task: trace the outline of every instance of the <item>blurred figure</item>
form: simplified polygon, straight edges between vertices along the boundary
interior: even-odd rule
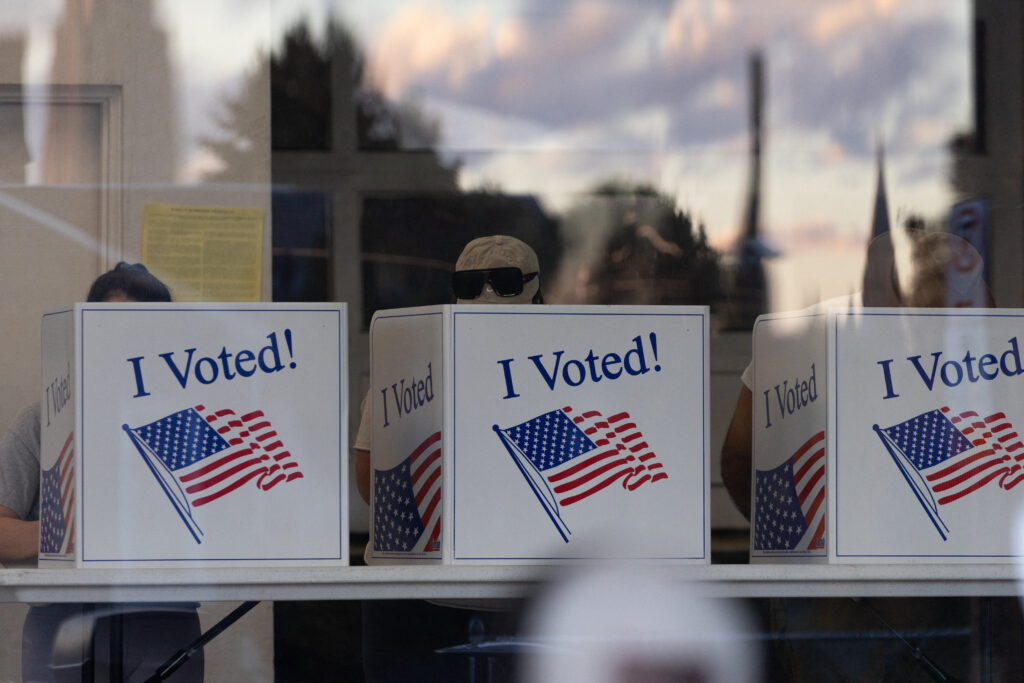
[[[591,267],[581,271],[580,298],[585,303],[636,305],[703,304],[715,303],[719,295],[718,285],[719,279],[717,256],[707,243],[703,227],[694,226],[688,215],[656,199],[630,204],[622,210],[621,218],[608,237],[603,254]]]
[[[760,680],[761,660],[759,644],[750,617],[736,601],[703,597],[696,586],[685,584],[662,567],[614,564],[572,569],[541,591],[528,607],[524,619],[521,683],[546,683],[550,681],[586,681],[590,683],[750,683]]]
[[[995,306],[994,300],[984,280],[982,260],[970,244],[950,233],[909,229],[894,238],[891,232],[880,235],[869,243],[862,290],[858,293],[817,304],[823,309],[831,306],[870,307],[950,307]],[[752,450],[751,434],[752,406],[752,373],[749,364],[740,378],[743,384],[721,452],[721,470],[723,481],[734,503],[746,518],[750,519]]]
[[[863,640],[860,635],[892,623],[895,628],[962,628],[968,621],[969,603],[951,599],[939,604],[921,600],[879,600],[877,609],[846,599],[803,600],[782,599],[769,601],[769,620],[772,633],[789,637],[774,644],[771,651],[789,681],[813,681],[906,680],[921,673],[921,665],[899,641]],[[985,283],[981,259],[967,242],[949,233],[910,229],[897,233],[883,233],[869,243],[862,292],[817,304],[822,310],[832,307],[935,307],[994,306],[994,301]],[[749,364],[741,377],[743,384],[721,452],[721,477],[735,505],[750,520],[751,514],[752,445],[752,369]],[[924,638],[916,643],[924,650],[944,649],[943,654],[961,653],[966,644],[961,640],[930,641]],[[814,638],[799,637],[808,633],[819,634]]]

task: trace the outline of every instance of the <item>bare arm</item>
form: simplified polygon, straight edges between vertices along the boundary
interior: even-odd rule
[[[12,510],[0,504],[0,562],[4,563],[31,559],[37,557],[39,525],[39,521],[24,521]]]
[[[369,505],[370,499],[370,450],[354,449],[356,483],[358,491],[363,500]]]
[[[752,451],[752,391],[744,385],[740,393],[721,453],[721,473],[723,481],[733,501],[744,516],[750,520]]]

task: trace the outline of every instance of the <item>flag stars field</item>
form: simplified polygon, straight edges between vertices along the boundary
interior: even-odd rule
[[[440,478],[442,461],[440,432],[435,432],[419,443],[405,460],[388,470],[375,469],[373,473],[374,491],[374,506],[372,515],[374,532],[373,550],[384,552],[431,552],[439,550],[441,519],[440,503],[441,491]],[[384,531],[389,528],[394,529],[394,533]]]
[[[900,471],[917,471],[923,478],[920,482],[904,477],[939,534],[945,539],[948,528],[938,514],[938,506],[947,505],[995,481],[997,489],[1009,490],[1024,480],[1024,475],[1019,474],[1021,468],[1008,453],[1024,447],[1005,413],[998,411],[983,418],[976,412],[967,410],[950,417],[951,411],[948,406],[926,412],[885,429],[874,427]]]
[[[262,434],[276,435],[261,411],[254,411],[237,418],[233,410],[208,411],[204,406],[198,405],[166,416],[156,421],[134,429],[125,426],[126,432],[159,481],[162,489],[198,543],[201,532],[193,515],[194,509],[212,502],[242,487],[252,480],[257,490],[268,491],[280,483],[303,478],[302,473],[288,451],[276,451],[284,445],[280,441],[261,447],[254,444],[246,446],[238,433],[240,428],[255,424]],[[169,473],[174,483],[160,479],[159,470]]]
[[[757,470],[755,476],[756,504],[753,518],[755,549],[773,551],[798,549],[813,550],[823,547],[825,526],[824,509],[824,430],[809,437],[786,461],[770,470]]]
[[[629,492],[646,483],[668,478],[668,474],[650,451],[643,453],[639,465],[627,444],[638,439],[642,441],[633,449],[642,450],[649,448],[635,424],[629,421],[629,413],[621,412],[606,420],[598,410],[578,414],[569,406],[543,413],[527,421],[505,429],[493,428],[564,540],[568,543],[568,531],[561,519],[560,509],[583,500],[617,482]],[[591,436],[600,432],[607,438],[594,441]],[[622,422],[619,433],[609,423]],[[528,472],[535,472],[541,478],[536,482]]]

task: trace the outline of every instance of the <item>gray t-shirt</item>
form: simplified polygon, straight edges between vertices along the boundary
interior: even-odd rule
[[[370,451],[372,447],[371,435],[372,431],[369,400],[369,391],[362,400],[360,408],[361,414],[359,424],[353,445],[353,449]]]
[[[0,504],[12,510],[22,519],[28,521],[38,520],[40,501],[40,406],[38,403],[27,407],[18,414],[0,442]]]

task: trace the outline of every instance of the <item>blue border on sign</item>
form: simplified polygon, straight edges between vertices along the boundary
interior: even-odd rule
[[[648,318],[666,317],[683,318],[697,318],[700,322],[701,365],[700,372],[702,396],[706,394],[707,387],[705,383],[706,371],[705,360],[708,356],[706,336],[707,313],[685,313],[570,311],[489,311],[453,310],[451,318],[452,358],[457,354],[456,321],[457,316],[473,315],[480,316],[571,316],[598,317],[602,316]],[[529,556],[491,557],[459,556],[455,547],[455,512],[453,502],[452,527],[452,560],[487,561],[586,560],[607,559],[601,557]],[[702,521],[702,554],[690,556],[664,556],[635,558],[639,560],[708,560],[708,520],[705,516]],[[701,413],[701,437],[702,450],[707,440],[707,405],[702,400]],[[457,406],[455,366],[452,370],[453,431],[458,432],[454,423],[458,413]],[[456,441],[452,440],[452,481],[454,489],[457,475]],[[707,515],[709,508],[709,487],[702,487],[702,515]],[[707,480],[707,458],[702,458],[702,481]]]
[[[883,311],[871,311],[846,310],[837,312],[834,332],[835,336],[834,353],[832,365],[835,373],[836,395],[840,381],[838,365],[840,338],[839,332],[841,315],[847,318],[862,317],[892,317],[911,318],[916,317],[939,318],[1010,318],[1019,319],[1024,318],[1021,314],[1007,314],[972,312],[972,311],[940,313],[917,311],[910,312],[905,310]],[[840,472],[840,459],[837,447],[836,459],[836,489],[833,493],[836,503],[837,518],[834,525],[836,532],[836,557],[853,558],[1016,558],[1024,556],[1019,554],[891,554],[841,553],[839,549],[838,516],[839,505],[838,484]],[[839,439],[837,400],[829,409],[835,428],[835,443],[838,447]]]
[[[82,546],[79,550],[79,560],[84,564],[145,562],[150,563],[171,562],[194,563],[225,562],[294,562],[340,560],[344,558],[348,540],[345,536],[347,531],[342,523],[345,512],[342,506],[344,495],[341,486],[345,476],[344,459],[346,445],[342,441],[341,419],[347,420],[347,415],[341,415],[342,397],[347,389],[342,378],[346,375],[347,359],[342,357],[342,347],[347,341],[342,334],[342,314],[345,309],[323,308],[207,307],[201,306],[191,307],[153,308],[132,306],[123,308],[103,307],[81,307],[80,312],[79,329],[82,359],[86,356],[85,339],[85,313],[106,313],[125,314],[135,312],[219,312],[223,313],[240,312],[275,313],[332,313],[337,317],[339,371],[338,375],[339,391],[339,430],[338,464],[339,469],[338,505],[340,533],[339,554],[334,556],[284,557],[248,557],[120,558],[87,558],[85,554],[85,535],[86,531],[84,499],[81,505],[82,516],[81,527]],[[81,415],[81,443],[85,442],[86,417],[84,401],[79,408]],[[79,363],[78,373],[79,377],[80,395],[84,395],[85,379],[84,363]],[[87,466],[84,449],[80,455],[82,486],[84,492],[85,471]]]

